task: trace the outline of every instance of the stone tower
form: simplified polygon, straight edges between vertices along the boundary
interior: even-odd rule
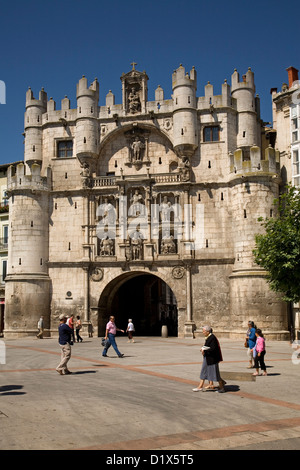
[[[51,182],[50,169],[45,177],[41,176],[41,166],[36,163],[30,163],[30,170],[23,164],[18,165],[14,175],[12,166],[8,171],[8,191],[10,195],[10,206],[8,260],[8,274],[6,278],[6,296],[5,329],[4,333],[6,337],[25,336],[30,336],[36,333],[37,323],[41,315],[44,315],[45,326],[49,331],[50,321],[50,279],[48,274],[49,244],[48,232],[49,224],[49,192],[51,188]],[[30,144],[30,153],[33,148]]]

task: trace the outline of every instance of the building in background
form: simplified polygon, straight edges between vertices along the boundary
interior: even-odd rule
[[[288,78],[288,83],[283,83],[281,90],[278,92],[276,87],[271,89],[273,108],[273,128],[276,134],[275,143],[275,147],[280,152],[281,170],[283,186],[288,183],[300,188],[300,82],[298,74],[299,70],[294,67],[287,68]],[[299,303],[292,306],[292,327],[295,333],[295,336],[300,337],[300,308]]]
[[[47,333],[56,336],[60,313],[80,314],[86,335],[92,328],[96,335],[103,335],[109,315],[116,314],[118,326],[127,324],[128,316],[133,319],[137,334],[159,335],[162,325],[168,325],[171,334],[192,338],[201,333],[202,324],[211,324],[216,333],[233,337],[244,335],[249,320],[254,320],[269,338],[284,339],[289,338],[287,305],[268,287],[263,270],[255,264],[252,253],[255,243],[254,236],[262,230],[258,218],[272,215],[274,198],[278,196],[281,182],[279,153],[268,142],[266,129],[260,117],[260,101],[255,89],[254,74],[250,68],[241,78],[235,69],[230,84],[225,80],[218,96],[209,82],[204,86],[204,95],[197,97],[197,74],[194,67],[188,73],[182,65],[172,73],[172,97],[166,99],[162,87],[156,87],[154,101],[148,101],[148,76],[131,65],[133,69],[121,76],[122,102],[117,105],[111,90],[106,96],[106,104],[99,106],[99,84],[96,78],[89,87],[86,76],[78,81],[76,107],[72,109],[68,97],[63,98],[59,111],[52,97],[49,101],[43,88],[36,99],[30,88],[26,94],[24,163],[8,169],[8,191],[10,200],[9,249],[6,283],[6,316],[4,335],[9,338],[36,334],[37,321],[43,314]]]

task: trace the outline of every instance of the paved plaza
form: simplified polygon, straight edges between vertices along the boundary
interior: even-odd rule
[[[267,341],[266,361],[268,376],[252,377],[252,371],[247,369],[248,361],[243,341],[219,338],[224,360],[220,366],[221,373],[226,382],[226,393],[222,394],[211,391],[194,393],[191,389],[198,385],[202,359],[200,348],[204,342],[202,338],[192,339],[149,337],[135,337],[135,343],[128,343],[126,335],[119,335],[116,340],[124,358],[118,358],[111,347],[106,358],[101,357],[101,338],[86,338],[83,342],[72,347],[72,356],[69,365],[72,375],[60,376],[55,369],[61,358],[57,338],[1,340],[2,351],[5,344],[6,356],[5,364],[0,364],[0,420],[1,426],[0,449],[5,450],[92,450],[121,451],[136,450],[196,452],[201,450],[250,449],[279,450],[300,449],[300,360],[291,357],[295,350],[289,342]]]

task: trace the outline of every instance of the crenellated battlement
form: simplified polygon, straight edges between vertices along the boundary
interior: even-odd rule
[[[47,175],[42,177],[41,172],[41,165],[34,163],[32,164],[30,170],[30,174],[26,174],[27,167],[25,164],[21,163],[16,166],[16,168],[9,166],[7,174],[7,190],[11,191],[28,189],[31,190],[46,191],[51,189],[51,169],[47,167]]]
[[[242,76],[242,81],[240,81],[240,77],[239,74],[235,68],[234,72],[231,78],[231,91],[233,92],[237,90],[248,88],[252,89],[254,93],[255,91],[254,74],[251,69],[249,66],[247,73]]]
[[[84,75],[79,81],[77,85],[77,91],[76,95],[77,99],[84,96],[87,97],[91,97],[97,101],[98,103],[99,93],[99,83],[96,77],[90,86],[89,88],[88,86],[87,79]]]
[[[244,175],[248,174],[257,175],[268,173],[272,175],[279,175],[280,171],[279,158],[279,152],[270,146],[265,150],[264,158],[263,159],[260,147],[256,146],[250,147],[250,154],[247,154],[245,150],[241,149],[237,149],[234,153],[229,154],[230,160],[230,172],[239,175]]]
[[[41,110],[46,110],[47,106],[47,94],[44,90],[44,88],[43,87],[39,93],[39,99],[34,98],[33,92],[31,88],[29,87],[26,93],[26,108],[33,107],[37,107],[43,109]]]
[[[172,77],[172,88],[174,89],[178,86],[187,86],[192,87],[196,89],[197,87],[197,74],[195,68],[193,67],[189,75],[187,71],[185,73],[185,68],[180,64],[179,68],[174,71]]]

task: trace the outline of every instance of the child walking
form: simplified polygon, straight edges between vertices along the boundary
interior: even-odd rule
[[[259,366],[260,366],[262,373],[262,375],[266,376],[267,374],[264,359],[266,352],[265,344],[265,340],[263,335],[261,329],[257,329],[255,334],[257,338],[256,343],[255,350],[256,348],[256,354],[254,360],[256,371],[253,375],[258,377],[259,373]]]

